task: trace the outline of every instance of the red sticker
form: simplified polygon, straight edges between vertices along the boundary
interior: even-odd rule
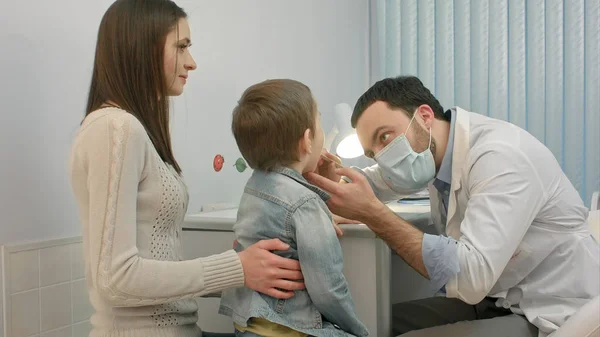
[[[213,167],[216,172],[219,172],[222,168],[224,163],[224,159],[222,155],[218,154],[214,157],[213,163]]]

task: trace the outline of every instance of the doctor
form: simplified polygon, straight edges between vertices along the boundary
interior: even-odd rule
[[[430,280],[431,286],[443,296],[397,304],[393,308],[393,327],[395,334],[414,336],[547,336],[558,328],[586,302],[598,295],[600,286],[599,249],[586,224],[587,209],[550,151],[530,134],[514,125],[457,108],[444,111],[439,102],[417,77],[400,77],[381,80],[358,99],[351,119],[366,155],[378,163],[362,170],[345,168],[324,175],[309,174],[308,179],[332,194],[328,204],[333,213],[365,223],[414,269]],[[383,203],[428,187],[430,193],[433,224],[441,235],[425,234],[392,212]],[[338,183],[340,176],[348,177],[351,183]]]

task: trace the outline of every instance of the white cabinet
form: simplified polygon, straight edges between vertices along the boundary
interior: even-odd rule
[[[340,240],[344,258],[344,273],[348,282],[358,315],[370,331],[370,336],[382,337],[391,335],[391,309],[392,301],[404,301],[428,296],[430,291],[427,287],[428,282],[392,253],[386,244],[364,225],[343,225],[344,235]],[[234,239],[232,228],[236,220],[237,209],[226,210],[186,215],[182,240],[185,258],[189,259],[221,253],[232,248]],[[232,332],[234,328],[230,318],[218,314],[220,298],[199,298],[198,302],[199,306],[199,324],[203,330],[213,332]],[[410,222],[424,230],[429,220],[429,207],[422,208],[398,205],[391,209]],[[392,272],[392,264],[396,270]]]
[[[389,288],[389,266],[390,262],[389,249],[369,231],[357,230],[355,226],[353,231],[346,228],[346,235],[342,237],[340,241],[344,256],[344,273],[349,284],[350,290],[356,305],[357,314],[367,327],[373,336],[377,336],[376,332],[381,330],[386,323],[391,319],[389,311],[381,308],[381,304],[389,306],[390,293]],[[233,247],[234,232],[211,229],[192,229],[184,228],[182,239],[185,259],[191,259],[221,253]],[[233,321],[228,317],[218,314],[220,298],[198,298],[199,314],[198,324],[204,331],[217,332],[233,332]],[[385,274],[380,274],[380,270],[386,270]]]

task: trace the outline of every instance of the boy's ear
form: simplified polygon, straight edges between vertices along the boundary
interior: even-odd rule
[[[307,153],[311,154],[312,152],[312,137],[313,139],[312,133],[310,129],[306,129],[302,138],[300,146],[302,154],[303,153]]]

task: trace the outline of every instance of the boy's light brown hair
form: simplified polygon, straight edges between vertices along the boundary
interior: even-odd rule
[[[264,81],[253,85],[246,89],[233,111],[232,126],[232,131],[241,154],[252,169],[270,170],[278,166],[285,166],[299,161],[299,141],[304,135],[305,130],[309,128],[314,135],[316,108],[316,103],[309,88],[301,82],[288,79],[275,79]]]

